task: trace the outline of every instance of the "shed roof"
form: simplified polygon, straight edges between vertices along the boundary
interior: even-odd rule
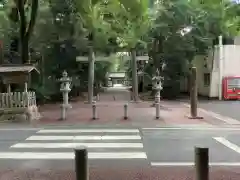
[[[108,77],[113,78],[122,78],[126,77],[126,73],[124,72],[110,72],[108,75]]]
[[[31,65],[1,65],[0,68],[0,73],[4,73],[15,72],[25,72],[29,73],[33,71],[37,71],[39,74],[39,72],[36,68],[35,66]]]

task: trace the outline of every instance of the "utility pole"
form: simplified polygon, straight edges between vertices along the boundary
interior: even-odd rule
[[[94,53],[93,46],[90,46],[89,49],[89,55],[88,60],[89,64],[88,75],[88,103],[91,104],[92,104],[93,100],[94,83],[94,74],[95,58]]]
[[[134,49],[131,50],[131,54],[132,70],[132,81],[133,97],[133,102],[135,102],[135,103],[139,101],[138,88],[138,82],[137,67],[137,63],[136,50]]]
[[[196,118],[197,116],[197,103],[198,99],[197,86],[197,71],[196,67],[192,67],[191,74],[191,81],[190,96],[190,104],[191,114],[191,118]]]
[[[220,34],[219,39],[219,88],[218,86],[219,90],[219,100],[222,100],[222,82],[223,66],[223,57],[224,59],[223,54],[223,46],[222,37]]]

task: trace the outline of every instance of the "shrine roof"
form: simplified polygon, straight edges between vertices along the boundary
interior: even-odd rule
[[[110,72],[109,74],[108,72],[108,77],[111,78],[125,78],[126,76],[126,72]]]
[[[0,73],[4,73],[17,72],[25,72],[29,73],[33,71],[35,71],[39,73],[39,72],[35,66],[29,65],[1,65],[0,68]]]

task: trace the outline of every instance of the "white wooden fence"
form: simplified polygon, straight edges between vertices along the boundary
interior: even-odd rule
[[[32,106],[36,106],[36,97],[35,92],[13,92],[9,93],[0,93],[0,108],[6,109],[9,108],[23,108]]]

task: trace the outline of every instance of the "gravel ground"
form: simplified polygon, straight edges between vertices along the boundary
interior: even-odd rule
[[[90,180],[193,180],[195,179],[194,175],[194,171],[193,167],[169,167],[147,168],[138,167],[130,168],[109,168],[107,169],[95,168],[94,167],[90,169]],[[30,170],[1,170],[0,180],[76,180],[75,175],[73,170],[47,170],[34,169]],[[240,180],[240,168],[235,168],[231,167],[227,168],[215,167],[210,169],[210,180]]]

